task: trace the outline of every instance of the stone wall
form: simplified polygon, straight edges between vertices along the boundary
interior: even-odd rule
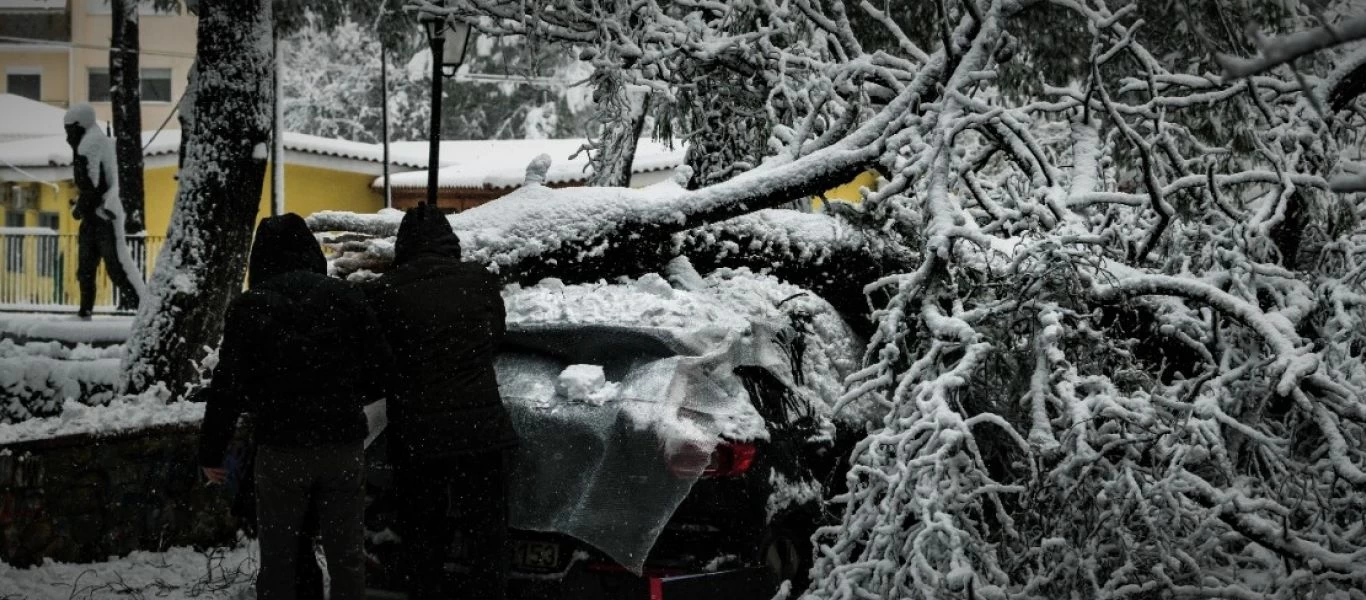
[[[138,550],[155,550],[178,545],[206,546],[232,543],[237,526],[228,509],[230,498],[221,486],[204,486],[196,462],[198,426],[181,426],[146,430],[105,437],[82,435],[40,440],[0,446],[0,559],[16,566],[28,566],[49,558],[64,562],[92,562]]]

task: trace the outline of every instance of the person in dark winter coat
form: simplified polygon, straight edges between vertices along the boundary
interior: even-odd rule
[[[385,396],[385,384],[394,363],[376,320],[360,291],[345,282],[327,277],[322,251],[298,214],[267,218],[259,225],[249,264],[250,289],[232,302],[228,309],[218,363],[211,381],[201,434],[200,463],[211,482],[223,480],[222,460],[240,413],[251,412],[258,449],[255,466],[261,564],[258,576],[258,599],[294,598],[296,560],[307,511],[316,510],[331,586],[331,600],[359,600],[365,596],[363,443],[368,429],[362,406]]]
[[[499,395],[493,364],[496,349],[505,331],[505,311],[497,280],[482,266],[461,261],[460,243],[443,213],[424,203],[406,213],[398,232],[392,269],[365,288],[394,353],[397,373],[388,405],[389,454],[395,467],[395,486],[402,517],[400,525],[409,600],[451,597],[441,590],[443,567],[457,525],[470,553],[470,577],[461,597],[498,600],[505,596],[507,565],[507,487],[509,450],[517,444],[516,433]]]
[[[97,269],[103,261],[106,271],[119,292],[119,309],[134,310],[139,306],[140,293],[119,255],[121,240],[116,228],[124,227],[120,215],[109,208],[111,202],[117,202],[117,173],[112,158],[105,155],[113,152],[113,143],[98,129],[93,108],[88,104],[75,104],[67,111],[64,120],[67,141],[73,152],[72,174],[78,194],[72,205],[72,216],[81,222],[78,233],[77,280],[79,288],[79,317],[91,318],[95,299]]]

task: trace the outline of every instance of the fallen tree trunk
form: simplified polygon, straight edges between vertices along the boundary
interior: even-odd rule
[[[490,229],[471,212],[451,216],[452,225],[461,233],[466,259],[495,264],[504,282],[530,284],[551,276],[573,283],[658,272],[675,256],[686,256],[703,272],[725,267],[745,267],[772,275],[820,294],[849,317],[867,317],[867,302],[863,287],[888,274],[911,270],[919,262],[918,255],[890,238],[872,235],[838,217],[771,208],[670,234],[672,223],[654,224],[654,236],[621,231],[611,240],[604,234],[568,240],[554,238],[551,229],[545,237],[520,237],[522,257],[515,262],[498,263],[509,258],[509,240],[500,230]],[[396,212],[375,215],[320,213],[308,218],[315,231],[330,232],[322,237],[332,254],[333,275],[344,277],[363,271],[384,272],[392,259],[393,237],[400,215]],[[649,195],[653,190],[635,190],[582,188],[536,192],[543,214],[555,215],[560,205],[584,209],[594,208],[590,202],[577,197],[597,193],[609,198],[624,191]],[[489,205],[489,212],[497,214],[500,200]]]

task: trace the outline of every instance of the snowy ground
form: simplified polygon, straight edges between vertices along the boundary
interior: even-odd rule
[[[0,423],[0,445],[72,435],[113,435],[129,431],[197,423],[202,420],[204,404],[194,402],[168,402],[164,388],[157,387],[141,394],[115,398],[106,406],[87,406],[73,400],[64,401],[60,416],[28,419],[17,423]]]
[[[50,600],[147,599],[246,600],[255,597],[254,577],[258,567],[258,553],[255,541],[235,549],[219,548],[202,552],[181,546],[164,552],[135,552],[128,556],[99,563],[69,564],[51,562],[29,569],[17,569],[0,561],[0,600]]]

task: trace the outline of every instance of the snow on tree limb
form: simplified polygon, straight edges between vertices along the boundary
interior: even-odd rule
[[[700,189],[519,191],[505,203],[451,217],[472,252],[509,274],[531,278],[592,264],[591,276],[611,277],[615,267],[641,268],[676,250],[777,256],[818,269],[841,251],[902,258],[891,271],[861,273],[874,321],[863,367],[849,377],[843,402],[885,407],[885,416],[853,451],[840,522],[817,532],[811,587],[793,592],[804,599],[1211,596],[1286,598],[1361,589],[1366,531],[1355,524],[1366,503],[1358,491],[1366,458],[1366,292],[1366,216],[1358,204],[1329,194],[1359,143],[1351,129],[1319,117],[1302,81],[1288,73],[1219,78],[1196,69],[1164,45],[1191,34],[1139,20],[1148,3],[1120,8],[1073,0],[946,0],[931,3],[741,2],[637,3],[630,19],[616,18],[606,4],[554,1],[535,6],[509,0],[466,0],[442,9],[489,32],[541,35],[586,46],[658,101],[725,128],[689,79],[699,73],[752,84],[764,93],[769,163]],[[882,178],[859,208],[841,208],[840,222],[860,229],[822,254],[767,240],[792,222],[761,230],[767,216],[741,214],[815,192],[855,168],[874,168]],[[1070,71],[1040,69],[1052,52],[1075,58]],[[355,225],[382,232],[395,221],[388,214]],[[1008,81],[1012,68],[1044,81],[1035,87]],[[1214,11],[1234,11],[1241,3],[1213,1]],[[372,243],[367,260],[383,258],[383,243]]]
[[[1217,58],[1228,76],[1238,78],[1264,73],[1277,66],[1291,63],[1298,59],[1330,48],[1366,38],[1366,15],[1362,15],[1337,24],[1325,24],[1317,28],[1267,40],[1259,40],[1261,55],[1254,58],[1244,58],[1221,54]]]

